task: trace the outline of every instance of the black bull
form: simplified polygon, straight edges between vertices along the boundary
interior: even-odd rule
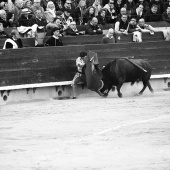
[[[144,61],[146,60],[137,59],[117,58],[107,64],[103,69],[99,69],[99,64],[97,54],[89,50],[88,55],[85,59],[86,66],[85,66],[84,70],[86,77],[87,84],[87,88],[98,93],[99,95],[103,96],[107,96],[109,92],[113,86],[116,86],[119,98],[120,97],[122,97],[122,92],[121,94],[120,90],[124,82],[130,82],[133,84],[137,81],[142,81],[143,83],[143,87],[139,94],[142,94],[148,85],[149,90],[153,93],[153,90],[151,86],[149,81],[151,76],[151,68],[148,62]]]

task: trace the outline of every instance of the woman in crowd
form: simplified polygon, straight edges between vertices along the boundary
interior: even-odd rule
[[[137,22],[140,18],[144,18],[143,7],[142,3],[141,5],[140,3],[139,5],[135,10],[135,11],[131,13],[131,17],[136,18]]]
[[[98,24],[104,25],[107,24],[106,11],[106,9],[101,9],[97,18],[98,18]]]
[[[56,11],[54,3],[51,1],[50,0],[47,4],[47,6],[46,11],[50,11],[55,19],[56,15]]]
[[[80,0],[77,7],[75,9],[75,20],[77,25],[82,25],[83,23],[83,15],[85,14],[86,10],[86,1],[84,0]]]
[[[83,23],[86,24],[94,17],[95,17],[95,8],[91,6],[86,10],[86,11],[83,17]]]
[[[98,16],[99,12],[102,8],[101,3],[100,5],[100,0],[95,0],[92,6],[95,8],[95,16]]]
[[[132,12],[133,13],[135,9],[135,2],[132,0],[127,0],[125,5],[124,5],[126,8],[128,14],[130,17]]]

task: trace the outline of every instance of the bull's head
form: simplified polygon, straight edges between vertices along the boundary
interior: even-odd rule
[[[109,95],[108,94],[110,90],[112,87],[112,85],[110,75],[108,72],[108,69],[104,67],[102,69],[102,80],[101,78],[102,84],[103,84],[99,90],[98,90],[100,95],[105,97]]]

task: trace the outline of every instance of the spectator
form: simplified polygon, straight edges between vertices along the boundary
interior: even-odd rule
[[[128,26],[129,24],[127,20],[127,14],[123,14],[120,20],[115,23],[115,33],[118,34],[126,34],[127,35],[128,34],[127,29],[128,31]]]
[[[121,20],[122,15],[125,15],[123,14],[127,15],[127,19],[129,22],[130,18],[129,15],[128,15],[125,7],[122,7],[120,11],[120,14],[118,14],[117,21]]]
[[[8,34],[4,31],[4,28],[2,23],[0,23],[0,38],[8,38]]]
[[[42,6],[44,10],[45,11],[47,7],[47,3],[52,0],[41,0],[40,6]]]
[[[82,31],[80,32],[78,31],[76,27],[76,22],[74,21],[70,23],[69,26],[66,30],[66,35],[70,35],[74,36],[79,35],[83,35],[86,33]]]
[[[8,11],[8,2],[1,1],[0,4],[0,10],[3,9],[3,10]]]
[[[25,0],[24,4],[24,8],[28,8],[28,9],[32,10],[32,1],[30,0]]]
[[[114,29],[110,28],[108,31],[108,32],[102,39],[102,43],[101,41],[102,44],[115,43],[114,33]]]
[[[12,30],[11,33],[11,38],[8,38],[5,42],[3,48],[3,49],[7,49],[12,48],[12,49],[21,48],[23,47],[22,42],[20,38],[19,34],[17,30]]]
[[[165,9],[167,9],[167,7],[170,7],[170,0],[168,0],[164,5]],[[164,10],[164,12],[165,12],[165,11]]]
[[[47,4],[47,6],[46,11],[50,11],[55,19],[56,15],[56,11],[54,3],[51,1],[50,0]]]
[[[66,0],[64,4],[63,11],[63,13],[65,9],[69,9],[72,10],[72,1],[70,0]]]
[[[119,14],[120,14],[121,7],[122,9],[124,6],[123,0],[117,0],[115,5],[116,13]]]
[[[26,8],[22,10],[21,15],[18,21],[19,22],[19,26],[24,26],[28,27],[34,25],[35,19],[34,15],[30,12],[33,12],[27,8]]]
[[[98,20],[98,24],[104,25],[107,24],[106,11],[107,10],[103,9],[99,12],[98,18],[97,16]]]
[[[132,18],[130,22],[129,21],[128,33],[133,33],[133,41],[136,42],[142,42],[141,31],[140,27],[137,25],[136,18]]]
[[[0,22],[3,23],[4,28],[5,27],[9,27],[10,26],[10,22],[7,20],[7,15],[5,10],[1,9],[0,12]]]
[[[92,35],[98,34],[102,34],[103,32],[101,28],[99,27],[98,23],[98,19],[95,17],[93,17],[91,21],[87,23],[89,24],[86,25],[86,33]]]
[[[80,0],[78,5],[75,9],[75,20],[77,25],[82,25],[83,23],[83,17],[85,13],[86,9],[86,1],[84,0]]]
[[[136,8],[139,7],[140,4],[143,5],[143,10],[144,16],[145,14],[149,9],[149,3],[145,0],[138,0],[138,2],[136,4]]]
[[[157,10],[159,14],[161,14],[165,11],[164,4],[162,0],[152,0],[149,2],[149,6],[151,9],[153,5],[157,5]]]
[[[70,10],[70,14],[74,19],[75,15],[74,17],[75,9],[75,8],[72,3],[72,0],[66,0],[64,4],[63,8],[64,9],[60,10],[64,12],[67,8],[68,9]]]
[[[39,26],[46,26],[47,24],[46,18],[45,20],[43,17],[43,13],[42,15],[41,9],[40,11],[39,9],[35,11],[35,24],[37,24]]]
[[[83,22],[85,25],[90,21],[91,21],[92,18],[95,17],[95,8],[91,6],[86,10],[86,11],[83,17]]]
[[[135,9],[135,4],[133,0],[127,0],[125,5],[127,12],[127,13],[131,18],[131,13],[133,13]]]
[[[167,7],[166,11],[162,14],[162,20],[170,23],[170,7]]]
[[[86,0],[86,8],[88,8],[93,5],[93,4],[95,0]]]
[[[102,8],[101,3],[100,5],[100,0],[95,0],[92,6],[95,8],[95,16],[98,16],[99,12]]]
[[[32,6],[32,10],[35,15],[37,9],[41,10],[42,14],[43,14],[43,18],[45,18],[44,8],[40,5],[41,1],[42,0],[33,0],[34,2]]]
[[[45,46],[63,46],[63,44],[59,36],[60,35],[60,31],[59,28],[55,27],[52,29],[52,34],[51,38],[46,41]]]
[[[141,32],[149,32],[150,34],[154,34],[155,30],[151,25],[146,24],[144,18],[140,18],[142,19],[139,19],[138,24],[139,28],[140,26]]]
[[[157,5],[153,4],[150,10],[146,12],[145,19],[146,22],[152,22],[161,21],[162,20],[162,16],[161,15],[158,11],[158,9]]]
[[[56,11],[60,11],[64,8],[64,4],[63,0],[57,0],[53,1],[55,5]]]
[[[8,5],[9,13],[10,13],[14,14],[13,19],[13,27],[17,27],[19,25],[18,20],[19,16],[20,17],[22,6],[23,8],[23,1],[21,0],[15,0],[15,4],[14,6],[11,0],[8,0]]]
[[[63,24],[65,29],[67,29],[68,25],[73,21],[73,18],[71,16],[71,10],[69,9],[65,9],[64,12],[62,20],[62,24]]]
[[[144,18],[143,10],[143,6],[141,3],[131,15],[131,18],[136,18],[137,22],[140,18]]]
[[[117,19],[117,15],[116,10],[114,4],[114,0],[109,0],[109,3],[104,6],[104,9],[107,9],[106,15],[107,19],[107,23],[115,23]]]
[[[61,21],[60,18],[55,18],[53,22],[54,26],[55,27],[59,28],[61,36],[63,36],[63,34],[65,30],[64,26]]]
[[[54,19],[54,18],[53,14],[49,11],[45,11],[44,13],[46,21],[48,22],[46,23],[52,23]],[[41,13],[43,14],[42,11]],[[41,11],[41,10],[40,9],[40,11]]]

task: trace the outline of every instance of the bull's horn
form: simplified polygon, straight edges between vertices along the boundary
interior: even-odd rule
[[[104,82],[101,80],[100,79],[101,83],[101,86],[98,90],[98,91],[97,91],[100,96],[104,96],[104,94],[99,91],[104,87],[102,86],[104,86]]]
[[[101,82],[101,87],[97,90],[99,91],[103,88],[104,84],[102,80],[100,80]]]

